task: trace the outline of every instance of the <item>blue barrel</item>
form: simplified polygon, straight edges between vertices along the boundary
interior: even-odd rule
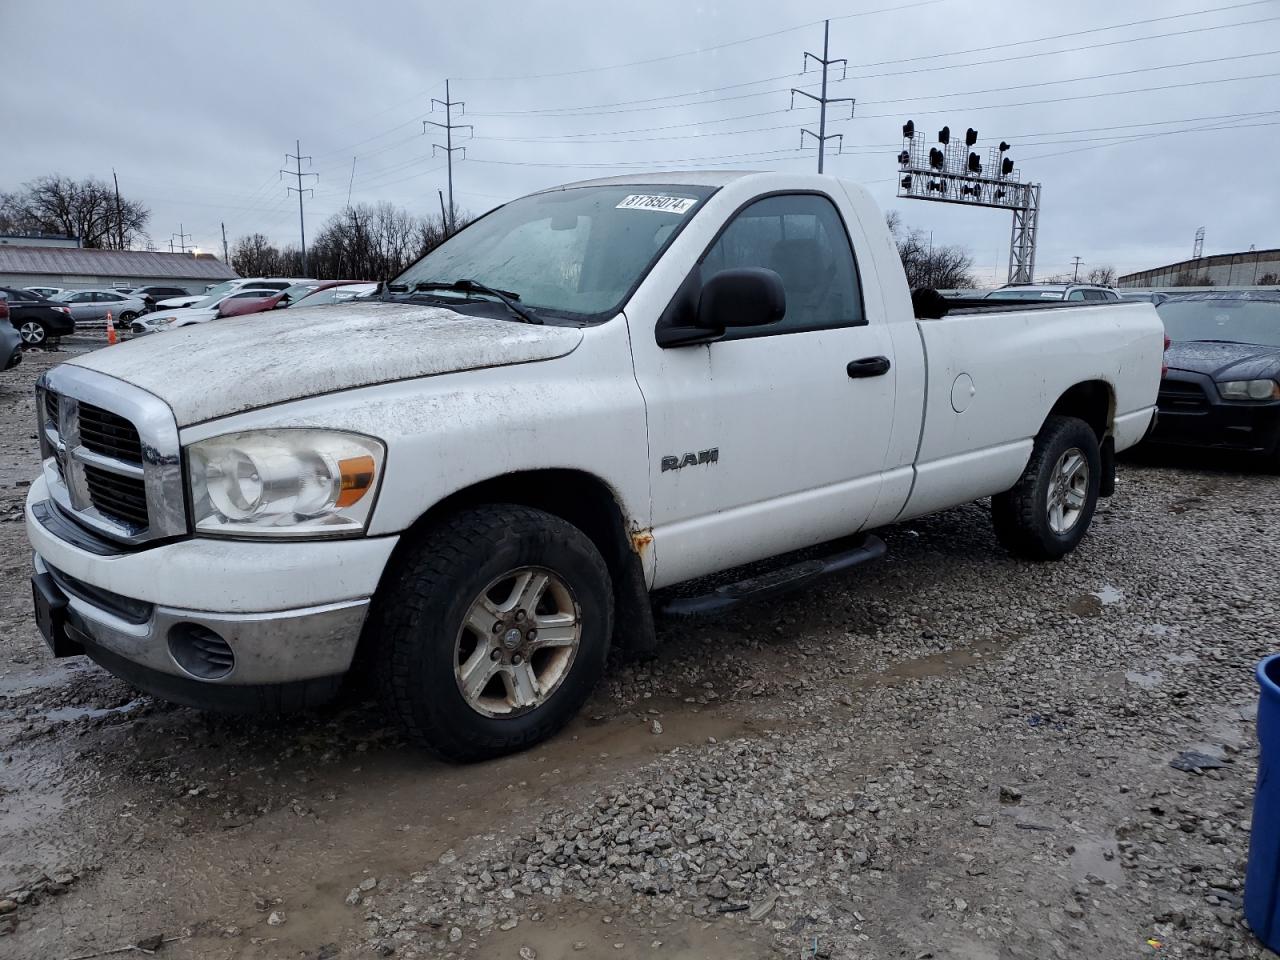
[[[1260,765],[1254,804],[1250,851],[1244,897],[1244,909],[1247,922],[1258,937],[1270,949],[1280,953],[1280,654],[1264,660],[1258,667],[1257,673],[1261,689],[1257,726],[1260,748]]]

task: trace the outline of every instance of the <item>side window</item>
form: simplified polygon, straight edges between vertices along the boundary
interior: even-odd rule
[[[1107,290],[1109,291],[1104,291],[1104,298],[1109,301],[1118,301],[1121,299],[1118,294],[1113,291]]]
[[[1077,289],[1070,292],[1066,299],[1069,301],[1081,301],[1085,299],[1085,290]]]
[[[720,270],[751,267],[772,269],[781,277],[786,296],[786,313],[780,322],[763,328],[730,330],[725,339],[865,324],[860,287],[849,238],[836,208],[829,199],[812,193],[766,197],[743,209],[729,224],[701,261],[703,282]]]
[[[1092,289],[1087,289],[1083,291],[1085,301],[1104,301],[1106,297],[1103,291]]]

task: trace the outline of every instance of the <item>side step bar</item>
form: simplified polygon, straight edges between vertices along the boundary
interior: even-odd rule
[[[886,543],[874,535],[865,535],[856,539],[852,547],[823,557],[809,559],[718,587],[711,592],[700,596],[675,598],[661,608],[663,613],[676,616],[702,615],[722,612],[743,603],[781,594],[802,588],[822,577],[843,571],[883,557],[887,551]]]

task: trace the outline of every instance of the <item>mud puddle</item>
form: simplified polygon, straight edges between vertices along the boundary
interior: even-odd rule
[[[357,733],[353,744],[328,725],[317,729],[244,725],[178,710],[121,726],[78,723],[75,740],[39,741],[2,769],[14,792],[0,796],[0,835],[8,845],[0,887],[12,887],[68,862],[78,873],[93,851],[68,847],[68,837],[83,838],[95,822],[117,837],[128,837],[123,851],[57,903],[63,936],[49,942],[38,936],[42,905],[23,909],[19,929],[35,935],[31,948],[102,949],[92,930],[104,911],[127,915],[149,929],[175,931],[194,926],[197,935],[188,943],[170,945],[175,956],[205,956],[215,945],[235,956],[267,937],[271,955],[292,955],[358,935],[363,913],[342,904],[347,892],[369,876],[403,878],[433,866],[447,853],[465,857],[470,844],[529,828],[543,811],[580,797],[581,792],[675,749],[756,734],[747,707],[734,704],[705,705],[651,698],[628,710],[592,711],[592,705],[557,738],[520,755],[462,768],[438,763],[379,727]],[[75,722],[132,710],[133,702],[114,708],[60,707],[40,715]],[[372,719],[359,709],[328,719],[336,728],[358,728]],[[241,745],[233,736],[259,733],[286,741],[272,749]],[[96,773],[119,789],[89,791],[83,787]],[[286,911],[287,925],[267,926],[266,919],[276,909]],[[221,934],[230,925],[245,933],[229,943]],[[704,941],[688,940],[691,958]]]
[[[726,917],[716,922],[705,922],[681,916],[669,922],[637,927],[623,919],[596,914],[584,910],[535,923],[524,923],[510,931],[497,931],[480,941],[478,955],[484,957],[518,957],[522,947],[533,948],[539,960],[578,960],[582,958],[616,957],[620,960],[646,960],[660,957],[664,960],[704,960],[709,957],[731,957],[737,960],[753,960],[777,955],[763,940],[760,929]]]
[[[1001,655],[1017,638],[983,640],[970,647],[952,649],[918,658],[898,662],[881,671],[868,675],[863,686],[887,685],[892,686],[914,680],[944,676],[991,661]]]

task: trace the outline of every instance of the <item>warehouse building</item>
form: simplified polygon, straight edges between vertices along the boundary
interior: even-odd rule
[[[1239,253],[1205,256],[1122,276],[1117,280],[1117,286],[1151,288],[1202,286],[1229,287],[1268,286],[1280,285],[1280,249],[1252,250]]]
[[[71,289],[156,285],[183,287],[197,294],[209,286],[238,276],[225,263],[208,254],[125,251],[11,244],[0,246],[0,286],[18,287],[43,286]]]

